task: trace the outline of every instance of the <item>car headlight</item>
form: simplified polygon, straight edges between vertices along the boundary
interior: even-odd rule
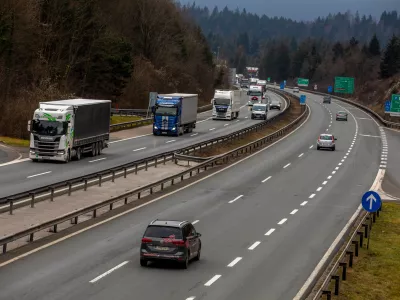
[[[174,127],[173,126],[172,131],[175,131],[176,129],[176,127]]]
[[[154,124],[154,129],[158,130],[157,129],[159,128],[155,125]]]

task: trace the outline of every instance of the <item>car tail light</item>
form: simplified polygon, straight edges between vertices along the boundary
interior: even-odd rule
[[[142,238],[142,243],[151,243],[152,241],[152,239],[146,238]]]
[[[181,240],[173,240],[172,243],[177,246],[185,246],[185,241]]]

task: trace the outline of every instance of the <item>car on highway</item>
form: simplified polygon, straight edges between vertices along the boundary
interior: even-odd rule
[[[333,151],[335,151],[335,141],[338,139],[331,134],[320,134],[320,135],[317,141],[317,150],[323,149],[325,148],[330,149]]]
[[[174,261],[179,263],[184,269],[188,268],[189,263],[192,259],[196,260],[200,259],[202,245],[200,238],[201,234],[196,231],[193,225],[188,221],[164,220],[160,220],[156,219],[149,224],[141,240],[140,253],[140,265],[145,267],[149,261]]]
[[[324,96],[323,99],[323,103],[327,103],[330,104],[331,102],[331,96],[327,95],[328,96]]]
[[[343,111],[338,111],[336,114],[336,118],[337,122],[339,120],[343,120],[347,121],[348,120],[348,116],[347,112]]]
[[[294,87],[293,89],[293,93],[299,93],[299,88],[298,87]]]
[[[262,103],[257,103],[255,104],[254,104],[251,110],[252,110],[251,119],[262,119],[267,120],[268,104]]]
[[[272,101],[271,99],[270,105],[271,106],[269,106],[271,110],[274,109],[282,110],[281,109],[281,102],[277,100],[273,99]]]

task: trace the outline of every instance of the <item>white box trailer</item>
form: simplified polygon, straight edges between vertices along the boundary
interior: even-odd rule
[[[240,110],[241,104],[241,98],[242,90],[216,90],[214,96],[212,103],[213,103],[213,108],[212,115],[213,119],[226,119],[230,120],[238,118]]]

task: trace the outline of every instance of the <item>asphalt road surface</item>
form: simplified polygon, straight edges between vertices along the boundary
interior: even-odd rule
[[[400,132],[388,129],[384,129],[381,133],[387,142],[387,146],[386,153],[382,154],[382,158],[383,162],[386,162],[386,170],[385,177],[382,183],[383,190],[391,195],[396,197],[400,197],[400,155],[399,151],[400,147]]]
[[[155,202],[44,249],[0,268],[0,299],[34,300],[83,299],[87,300],[158,299],[172,300],[187,299],[231,300],[292,299],[356,209],[363,193],[369,189],[379,169],[381,146],[379,136],[379,130],[375,123],[364,119],[366,115],[346,104],[338,102],[351,113],[348,121],[335,122],[335,113],[343,108],[334,103],[323,106],[321,97],[307,94],[307,101],[313,112],[307,122],[290,136],[258,153],[210,177]],[[154,264],[146,268],[140,267],[138,252],[142,235],[148,223],[156,218],[196,221],[195,227],[202,235],[202,256],[199,262],[191,263],[188,270],[183,270],[169,264]],[[325,150],[317,151],[315,146],[318,133],[331,132],[338,138],[335,151]]]
[[[196,129],[190,134],[185,134],[179,137],[153,136],[152,134],[144,136],[112,142],[109,148],[105,150],[103,154],[94,158],[86,157],[80,161],[72,161],[67,164],[48,162],[43,162],[35,163],[30,161],[26,161],[0,167],[0,198],[62,181],[71,179],[88,174],[101,171],[140,159],[161,153],[177,149],[206,140],[227,134],[263,121],[259,120],[251,120],[249,108],[246,105],[248,98],[247,96],[242,99],[242,108],[238,119],[230,121],[216,120],[211,120],[211,111],[200,114]],[[269,93],[269,97],[280,99],[284,108],[285,102],[282,98],[275,94]],[[271,110],[268,116],[270,118],[280,112],[277,110]]]

